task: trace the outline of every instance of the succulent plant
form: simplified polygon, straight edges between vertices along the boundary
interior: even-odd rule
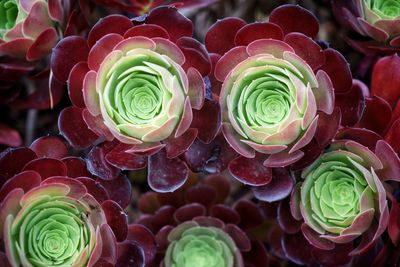
[[[48,54],[56,43],[58,39],[57,29],[55,28],[57,23],[61,23],[63,19],[62,15],[63,11],[60,0],[56,1],[52,1],[52,5],[48,5],[47,1],[40,0],[30,1],[8,0],[1,0],[0,5],[0,57],[5,55],[22,58],[25,58],[30,61],[34,61],[42,58]]]
[[[146,167],[149,155],[149,184],[156,191],[173,191],[187,179],[187,166],[177,157],[186,151],[197,138],[206,143],[210,143],[219,130],[219,109],[214,108],[217,104],[211,100],[205,102],[205,85],[203,77],[210,73],[211,62],[208,54],[204,47],[192,37],[192,22],[171,7],[161,7],[153,10],[142,20],[133,22],[126,17],[119,15],[111,15],[99,21],[90,31],[87,39],[75,35],[62,39],[55,49],[51,61],[52,71],[56,80],[68,83],[69,94],[74,107],[67,108],[62,111],[59,118],[60,131],[74,148],[85,148],[93,146],[96,140],[105,140],[109,142],[100,146],[108,146],[108,151],[103,155],[106,159],[104,168],[139,169]],[[111,180],[117,176],[107,176],[103,172],[92,169],[98,175]],[[165,173],[164,179],[158,175],[159,170]],[[111,149],[117,147],[113,157]],[[156,163],[158,170],[151,171]],[[211,114],[207,125],[205,118]],[[74,118],[75,124],[71,124],[70,118]],[[72,59],[65,63],[66,56]],[[179,31],[175,25],[180,25]]]
[[[143,213],[136,223],[142,224],[150,229],[156,237],[158,251],[154,264],[167,267],[178,266],[267,266],[269,258],[262,241],[267,229],[264,216],[260,208],[253,202],[242,199],[235,203],[233,208],[224,203],[230,191],[229,181],[222,175],[208,175],[202,181],[198,181],[193,177],[183,187],[172,193],[165,194],[150,192],[143,194],[139,200],[139,208]]]
[[[87,170],[85,162],[81,159],[76,157],[68,157],[67,148],[62,140],[56,137],[44,137],[35,141],[30,148],[21,147],[4,151],[0,157],[0,169],[2,176],[0,194],[1,207],[0,212],[1,241],[3,249],[0,254],[8,260],[1,263],[13,266],[86,266],[118,264],[133,262],[139,266],[147,260],[144,256],[145,248],[152,249],[146,245],[154,243],[152,234],[145,228],[139,225],[128,225],[127,218],[122,208],[128,205],[130,201],[130,184],[122,176],[118,181],[118,190],[122,195],[115,192],[112,185],[96,181]]]
[[[332,0],[332,5],[333,11],[339,21],[340,22],[361,35],[369,38],[367,40],[347,39],[348,43],[355,49],[367,54],[374,53],[391,53],[399,51],[400,43],[400,32],[398,29],[398,25],[400,22],[400,5],[398,1],[386,0],[354,0],[350,1]]]
[[[303,264],[314,262],[325,265],[333,265],[329,255],[338,255],[337,264],[345,264],[361,260],[362,255],[373,260],[378,257],[382,235],[388,225],[396,223],[389,221],[389,206],[386,199],[392,194],[387,195],[386,190],[391,191],[389,181],[398,181],[400,177],[399,167],[400,161],[393,149],[383,140],[378,140],[374,142],[364,142],[366,146],[350,139],[350,134],[346,135],[346,139],[340,139],[340,132],[329,148],[309,166],[301,172],[301,181],[296,186],[291,194],[290,207],[290,213],[286,213],[289,209],[289,201],[282,209],[286,215],[279,219],[281,227],[285,233],[282,237],[282,247],[288,257],[296,262]],[[305,247],[299,251],[294,250],[301,242]],[[369,146],[374,146],[370,150]]]
[[[345,96],[353,92],[351,73],[345,60],[339,52],[322,46],[314,40],[319,30],[319,26],[315,16],[302,7],[293,5],[283,5],[272,11],[268,22],[246,24],[243,20],[236,18],[227,18],[219,21],[210,27],[205,39],[205,43],[215,63],[212,80],[214,97],[219,98],[222,115],[222,131],[227,141],[241,156],[230,162],[229,169],[231,174],[242,182],[256,187],[256,196],[264,200],[272,201],[281,199],[288,195],[292,186],[290,179],[275,179],[271,169],[292,166],[299,168],[308,164],[317,157],[335,134],[339,126],[341,117],[339,108],[348,117],[352,119],[357,118],[358,105],[363,102],[362,96],[356,97],[350,105],[344,102]],[[307,26],[303,27],[294,21],[301,18]],[[335,104],[335,97],[340,100]],[[267,189],[273,186],[274,190]]]
[[[169,233],[168,238],[171,242],[167,249],[164,264],[166,267],[179,266],[196,266],[200,267],[213,266],[233,266],[235,260],[234,256],[238,251],[238,250],[233,240],[229,235],[229,234],[216,227],[210,226],[201,226],[196,222],[187,222],[181,224]]]

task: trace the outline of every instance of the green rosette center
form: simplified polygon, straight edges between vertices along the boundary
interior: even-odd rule
[[[16,1],[17,0],[0,0],[0,38],[3,38],[4,34],[4,32],[14,27],[15,26],[18,14],[18,5]]]
[[[207,227],[197,226],[185,230],[184,229],[179,238],[171,242],[167,250],[165,259],[164,260],[166,267],[231,267],[234,263],[234,254],[237,249],[231,237],[226,233],[220,229],[213,227]]]
[[[327,233],[336,234],[343,234],[343,231],[352,226],[353,222],[362,214],[375,209],[374,196],[377,190],[373,179],[373,175],[368,169],[363,166],[363,159],[356,155],[345,151],[338,150],[325,153],[315,162],[311,166],[304,170],[302,175],[305,180],[301,188],[301,202],[303,209],[303,216],[308,224],[315,230],[321,234]]]
[[[381,18],[384,19],[393,19],[399,16],[400,16],[400,1],[398,0],[365,0],[365,4],[366,3],[368,8]]]
[[[14,219],[11,214],[7,219],[10,223],[8,223],[8,238],[10,243],[11,253],[23,266],[33,266],[37,267],[54,266],[84,266],[86,263],[94,247],[95,241],[95,230],[89,219],[90,214],[89,207],[77,200],[63,196],[42,196],[35,199],[23,207]]]
[[[159,141],[169,136],[177,126],[182,115],[185,98],[184,84],[182,80],[183,70],[169,58],[152,51],[143,49],[133,49],[123,56],[116,53],[112,58],[113,64],[107,67],[101,68],[98,74],[101,78],[99,93],[102,112],[106,124],[124,136],[135,138],[147,142]]]

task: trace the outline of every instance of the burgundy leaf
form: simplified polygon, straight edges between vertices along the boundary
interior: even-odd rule
[[[57,159],[61,159],[67,156],[68,154],[68,149],[66,145],[63,140],[57,137],[53,136],[44,136],[46,137],[41,137],[37,139],[31,144],[30,148],[35,152],[38,157],[45,157]]]
[[[111,33],[115,33],[123,36],[125,32],[133,26],[132,22],[125,16],[119,15],[110,15],[98,21],[94,26],[90,32],[88,36],[88,46],[93,47],[97,41],[101,39],[104,36]]]
[[[58,125],[60,132],[71,145],[72,146],[77,149],[82,149],[86,148],[90,146],[97,140],[98,136],[89,129],[83,119],[82,115],[83,109],[74,107],[69,107],[62,110],[59,116]]]
[[[20,146],[22,143],[22,139],[20,135],[17,131],[2,123],[0,123],[0,144],[3,145],[14,147]]]
[[[294,184],[293,180],[289,174],[286,169],[281,168],[277,168],[272,170],[272,180],[267,184],[262,186],[252,187],[253,192],[256,198],[262,201],[270,202],[277,201],[281,200],[288,196],[292,190]]]
[[[120,172],[120,170],[107,162],[106,157],[107,153],[111,151],[113,147],[111,143],[103,143],[103,144],[93,147],[87,156],[86,161],[89,170],[92,174],[97,176],[105,180],[112,180],[117,178]]]
[[[82,61],[86,61],[89,52],[89,48],[86,42],[86,40],[81,37],[77,36],[69,36],[61,40],[56,46],[53,50],[50,63],[52,71],[55,77],[61,82],[66,82],[69,76],[72,69],[78,62]]]
[[[132,224],[128,226],[128,232],[127,241],[132,241],[139,245],[143,250],[144,252],[145,260],[145,264],[151,264],[151,263],[155,256],[157,251],[155,240],[152,233],[146,228],[144,226],[137,224]]]
[[[123,175],[119,175],[116,179],[108,181],[108,180],[101,179],[97,179],[97,183],[98,182],[105,188],[108,193],[109,197],[117,203],[122,207],[125,208],[130,204],[132,195],[132,190],[131,185],[127,177]]]
[[[67,176],[70,177],[74,178],[79,177],[91,177],[90,173],[87,169],[86,163],[82,158],[76,157],[66,157],[62,159],[62,162],[66,165],[67,169]]]
[[[205,40],[205,44],[208,51],[212,53],[216,53],[222,56],[229,50],[235,46],[234,41],[235,41],[235,37],[237,33],[242,27],[246,25],[245,21],[239,18],[235,18],[231,17],[232,18],[226,18],[218,21],[210,27],[206,35]]]
[[[177,158],[172,159],[168,159],[166,155],[166,151],[163,149],[154,155],[150,156],[148,164],[148,181],[149,185],[154,191],[161,192],[170,192],[174,191],[180,187],[184,184],[188,177],[188,169],[183,161]]]
[[[39,158],[31,161],[24,166],[23,170],[30,170],[35,171],[41,175],[42,179],[45,179],[52,176],[66,176],[67,172],[67,168],[65,164],[60,160],[51,158]]]
[[[319,24],[315,16],[309,11],[297,5],[283,5],[273,10],[269,17],[269,21],[276,24],[280,26],[285,34],[293,32],[297,32],[302,33],[314,39],[318,33],[319,29]],[[303,23],[299,23],[300,20]]]
[[[147,157],[140,156],[125,152],[128,150],[133,146],[131,145],[121,143],[116,146],[109,152],[106,154],[105,158],[107,162],[116,167],[122,170],[133,170],[142,169],[146,167],[147,165]]]
[[[228,168],[232,176],[233,176],[241,182],[245,184],[255,186],[259,186],[266,185],[271,182],[272,178],[272,172],[271,168],[264,167],[262,163],[257,158],[253,159],[247,158],[241,156],[231,161]]]
[[[114,233],[117,241],[120,242],[124,241],[126,238],[128,233],[127,216],[121,207],[115,202],[111,200],[104,201],[101,205],[106,217],[108,225],[110,226]]]
[[[156,8],[151,11],[146,20],[147,24],[155,24],[165,29],[169,34],[171,41],[175,42],[180,38],[184,36],[192,36],[193,30],[192,22],[187,18],[178,12],[176,8],[163,6],[165,7]],[[179,27],[176,26],[179,25]]]

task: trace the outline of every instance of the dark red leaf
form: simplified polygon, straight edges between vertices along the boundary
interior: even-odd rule
[[[24,166],[23,170],[31,170],[35,171],[41,175],[42,179],[45,179],[52,176],[66,176],[67,174],[67,168],[65,164],[60,160],[51,158],[39,158],[31,161]]]
[[[198,41],[191,37],[184,37],[179,38],[176,42],[177,46],[181,49],[185,57],[185,62],[183,66],[182,66],[185,71],[192,67],[198,70],[202,76],[207,76],[211,71],[211,60],[206,50],[202,44]]]
[[[246,25],[246,22],[239,18],[229,17],[231,18],[226,18],[218,21],[210,27],[206,35],[205,40],[205,44],[208,51],[212,53],[216,53],[222,56],[228,51],[235,46],[235,37],[237,33],[242,27]]]
[[[324,50],[325,58],[325,64],[320,68],[328,74],[332,82],[336,94],[337,93],[343,93],[349,91],[352,85],[352,75],[348,64],[345,58],[337,51],[333,49],[329,48]]]
[[[68,83],[68,91],[70,99],[73,105],[77,107],[83,108],[85,107],[85,103],[83,97],[83,82],[86,74],[89,70],[88,66],[86,62],[78,62],[72,69],[69,75],[67,83]]]
[[[321,67],[325,62],[325,55],[320,46],[314,41],[309,37],[303,34],[295,32],[296,33],[290,33],[285,36],[284,41],[288,44],[295,50],[296,54],[306,61],[311,68],[315,70]]]
[[[105,201],[109,199],[109,197],[108,193],[105,189],[99,182],[94,180],[90,178],[84,177],[79,177],[77,180],[84,184],[87,189],[88,193],[94,197],[99,203],[103,203]]]
[[[394,55],[384,57],[378,60],[373,69],[372,75],[371,86],[371,91],[372,95],[380,96],[384,99],[393,107],[395,106],[400,97],[400,57],[396,54],[392,54]]]
[[[37,139],[31,144],[30,148],[35,152],[38,157],[46,157],[50,158],[61,159],[67,156],[68,154],[68,149],[66,145],[62,139],[54,136],[44,136],[46,137],[41,137]]]
[[[53,50],[51,58],[50,66],[54,75],[58,80],[62,82],[66,82],[69,76],[72,69],[77,63],[82,61],[86,61],[89,52],[89,48],[85,39],[81,37],[77,36],[68,36],[61,40],[56,46]]]
[[[301,228],[302,221],[298,221],[292,216],[290,208],[290,198],[287,198],[282,201],[279,204],[277,212],[277,220],[280,226],[283,231],[290,234],[294,234],[300,231],[300,226]]]
[[[120,172],[120,170],[112,165],[108,163],[105,157],[113,148],[112,144],[107,142],[100,145],[93,147],[87,156],[86,161],[88,169],[92,174],[97,176],[105,180],[112,180],[117,178]]]
[[[153,235],[148,229],[141,225],[137,224],[132,224],[128,226],[128,232],[127,241],[132,241],[137,244],[142,248],[144,252],[145,262],[146,265],[150,265],[156,255],[157,249],[154,237]]]
[[[132,190],[131,185],[127,177],[123,175],[119,175],[116,179],[109,181],[102,179],[97,179],[97,183],[98,182],[105,188],[108,193],[109,197],[117,203],[122,207],[125,208],[130,204],[132,195]]]
[[[132,22],[125,16],[121,15],[111,15],[99,20],[93,27],[88,36],[88,46],[93,47],[97,41],[101,39],[104,36],[111,33],[115,33],[123,36],[125,32],[133,26]]]
[[[203,106],[201,110],[193,110],[193,120],[191,126],[193,128],[198,128],[198,137],[203,143],[209,144],[215,137],[217,135],[221,125],[221,113],[219,103],[216,101],[206,101]]]
[[[38,157],[35,152],[28,148],[18,148],[14,149],[10,148],[3,151],[0,155],[0,177],[6,179],[13,176],[21,171],[24,166],[31,161]],[[2,180],[0,184],[4,184]]]
[[[120,242],[124,241],[126,239],[128,232],[128,225],[127,216],[121,207],[115,202],[111,200],[104,201],[101,205],[106,217],[108,225],[110,226],[114,233],[117,241]]]
[[[193,30],[192,22],[187,18],[178,12],[176,8],[164,6],[163,7],[156,8],[151,11],[146,20],[147,24],[155,24],[165,29],[168,33],[170,37],[171,41],[175,42],[180,38],[184,36],[192,36]],[[179,27],[176,26],[179,25]]]
[[[207,209],[212,206],[211,205],[215,203],[216,197],[217,197],[216,192],[213,188],[207,185],[200,185],[202,184],[195,186],[190,188],[186,190],[185,197],[187,203],[199,203],[206,207]]]
[[[356,127],[365,128],[373,131],[381,135],[382,135],[388,126],[391,119],[391,112],[392,114],[391,106],[383,99],[375,95],[374,97],[366,99],[365,104],[365,108],[362,116]]]
[[[280,168],[276,168],[272,170],[272,180],[267,184],[262,186],[252,187],[253,192],[256,198],[262,201],[270,202],[277,201],[281,200],[288,196],[292,190],[294,184],[293,180],[289,174],[286,169]]]
[[[125,152],[132,147],[132,145],[125,144],[121,143],[116,146],[109,152],[106,154],[105,158],[107,162],[116,167],[122,170],[133,170],[142,169],[146,167],[147,165],[147,157],[141,156],[136,155],[131,153],[127,153]]]
[[[6,125],[2,123],[0,123],[0,144],[2,145],[14,147],[20,146],[22,143],[22,139],[20,135],[17,131]]]
[[[228,206],[222,204],[219,204],[212,206],[210,213],[212,216],[217,218],[225,222],[226,223],[238,224],[240,221],[240,217],[238,213],[234,210]]]
[[[2,202],[8,193],[15,189],[15,188],[19,188],[23,189],[25,193],[29,191],[31,189],[40,185],[41,181],[41,177],[37,172],[33,171],[25,171],[18,174],[17,174],[5,182],[3,186],[1,187],[0,192],[0,202]]]
[[[239,223],[240,228],[245,229],[247,229],[261,225],[264,221],[264,219],[262,215],[260,210],[255,203],[245,200],[240,200],[235,204],[234,208],[239,214],[241,218],[240,225]]]
[[[91,175],[87,168],[85,161],[81,158],[77,157],[67,157],[62,159],[63,163],[66,165],[67,169],[67,176],[72,178],[81,177],[91,177]]]
[[[231,174],[233,176],[241,182],[248,185],[259,186],[266,185],[271,182],[272,178],[272,172],[271,168],[265,167],[257,158],[253,159],[247,158],[240,156],[230,162],[229,167],[228,167]]]
[[[308,10],[297,5],[282,5],[272,11],[269,18],[269,22],[275,23],[280,26],[285,34],[293,32],[299,32],[304,34],[312,38],[315,38],[319,31],[319,24],[315,16]],[[301,23],[298,22],[301,21]]]
[[[83,109],[74,107],[69,107],[62,110],[59,116],[58,121],[58,127],[60,132],[71,145],[72,146],[77,149],[82,149],[87,148],[93,144],[97,140],[98,136],[88,128],[82,116]]]
[[[283,32],[281,28],[275,24],[266,22],[253,22],[255,23],[248,24],[241,28],[237,33],[235,37],[235,42],[236,46],[246,46],[253,41],[260,39],[272,39],[283,40]]]
[[[144,256],[145,257],[143,249],[141,248],[136,244],[132,242],[125,242],[123,243],[119,243],[117,248],[118,254],[118,258],[117,262],[116,267],[143,267],[145,262]]]
[[[186,221],[189,221],[196,217],[200,216],[204,216],[206,214],[206,210],[204,206],[197,203],[192,203],[183,206],[179,208],[175,211],[174,218],[178,224],[182,223]]]
[[[149,185],[154,191],[161,192],[170,192],[174,191],[180,187],[184,184],[188,177],[188,169],[183,161],[178,158],[170,159],[167,158],[165,149],[163,149],[154,155],[150,156],[148,164],[148,181]]]

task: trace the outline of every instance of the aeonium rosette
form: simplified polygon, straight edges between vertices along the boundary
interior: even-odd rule
[[[171,191],[180,186],[187,178],[187,166],[177,157],[187,150],[197,137],[205,143],[210,143],[219,129],[219,113],[218,104],[214,101],[205,101],[205,85],[203,77],[209,74],[211,67],[209,55],[203,46],[191,37],[193,29],[192,22],[171,7],[161,7],[153,10],[145,17],[131,20],[121,15],[111,15],[100,20],[90,31],[87,40],[77,36],[66,37],[55,48],[51,61],[52,72],[57,80],[68,83],[69,94],[74,107],[64,109],[59,118],[59,129],[74,148],[86,148],[94,145],[96,140],[107,141],[93,150],[103,150],[104,164],[90,169],[96,174],[106,179],[113,179],[116,173],[115,168],[126,170],[140,169],[146,167],[149,155],[149,183],[152,188],[159,191]],[[154,164],[158,164],[156,173],[163,168],[164,178],[152,172]],[[209,124],[205,124],[206,115],[210,118]],[[89,160],[95,156],[93,151],[89,156]],[[107,169],[107,174],[98,168]]]
[[[30,61],[34,61],[42,58],[48,54],[56,43],[58,39],[58,35],[56,25],[63,22],[63,13],[68,10],[63,10],[62,0],[52,1],[50,6],[48,1],[42,0],[25,1],[21,0],[2,0],[0,3],[0,56],[8,56],[22,58],[26,59]]]
[[[63,141],[56,137],[44,137],[35,141],[30,148],[21,147],[4,151],[0,156],[1,185],[0,192],[0,240],[1,244],[0,257],[3,266],[34,266],[64,266],[125,265],[129,262],[142,267],[144,262],[151,259],[153,237],[147,229],[139,225],[128,225],[127,218],[123,208],[129,204],[131,189],[128,179],[121,176],[112,185],[95,179],[88,171],[85,163],[81,158],[68,156],[68,151]],[[117,186],[118,194],[113,186]]]
[[[349,44],[356,49],[365,53],[392,53],[400,50],[400,30],[398,29],[400,24],[400,4],[398,1],[388,0],[353,0],[349,1],[333,0],[332,5],[333,11],[337,19],[344,25],[363,36],[369,37],[365,40],[347,39]]]
[[[142,195],[139,200],[139,208],[142,214],[136,223],[142,224],[151,230],[156,237],[157,247],[157,254],[153,265],[166,267],[181,266],[211,267],[232,266],[239,267],[248,266],[261,267],[268,266],[269,258],[265,248],[262,242],[266,235],[268,227],[262,210],[253,202],[243,199],[238,201],[231,207],[226,201],[230,191],[230,183],[224,176],[216,175],[207,175],[199,182],[192,176],[184,186],[174,192],[164,194],[153,192],[148,192]]]
[[[340,121],[340,110],[335,108],[335,93],[349,92],[352,84],[351,74],[343,57],[333,49],[325,49],[312,39],[317,35],[319,28],[316,18],[308,11],[298,6],[286,5],[278,8],[272,12],[268,22],[259,22],[246,25],[244,21],[236,18],[229,18],[219,21],[210,28],[205,39],[206,46],[216,63],[214,67],[214,94],[218,96],[222,112],[222,131],[227,141],[241,156],[231,162],[229,168],[231,173],[242,182],[257,187],[257,197],[265,197],[271,200],[275,191],[263,186],[270,184],[280,188],[279,199],[290,193],[292,183],[288,181],[283,183],[271,183],[273,175],[270,168],[282,168],[295,164],[298,169],[317,156],[321,149],[327,145],[338,129]],[[300,18],[306,27],[300,26],[297,22]],[[221,88],[219,92],[218,82]],[[337,74],[342,73],[343,77]]]
[[[389,220],[389,212],[386,189],[391,195],[391,188],[389,180],[398,181],[400,177],[399,169],[400,165],[400,160],[389,144],[382,140],[371,142],[371,138],[364,138],[365,146],[350,139],[335,140],[328,149],[309,166],[302,171],[300,181],[292,192],[290,204],[292,219],[287,219],[287,226],[283,230],[287,233],[282,244],[289,258],[296,258],[293,248],[299,246],[299,242],[305,242],[304,250],[310,250],[315,261],[325,261],[324,256],[333,253],[341,255],[340,264],[346,264],[356,256],[368,253],[373,253],[372,247],[376,245],[377,250],[380,250],[379,241],[383,232],[387,229]],[[304,237],[298,237],[295,231],[300,231]],[[302,258],[307,261],[311,260]]]

